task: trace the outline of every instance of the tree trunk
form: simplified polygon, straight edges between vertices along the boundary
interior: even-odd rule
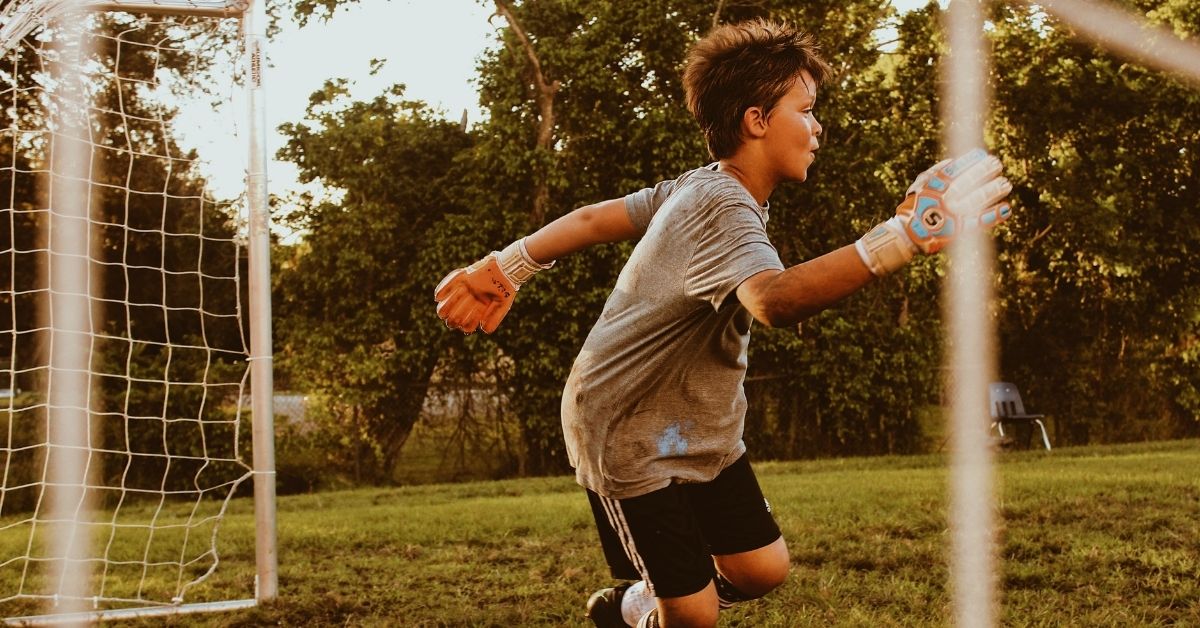
[[[545,74],[532,44],[523,28],[515,16],[509,0],[495,0],[497,14],[505,18],[519,43],[520,49],[513,52],[519,55],[523,54],[529,62],[529,70],[534,88],[534,97],[538,109],[535,145],[540,157],[546,157],[546,161],[536,166],[533,194],[533,205],[529,218],[530,228],[536,228],[544,224],[550,197],[547,169],[549,165],[549,157],[554,151],[554,98],[562,84],[556,80],[549,80]]]
[[[386,408],[381,408],[381,413],[385,418],[385,422],[380,431],[380,443],[382,454],[382,475],[385,482],[391,480],[400,461],[403,448],[420,416],[428,391],[433,369],[431,365],[425,373],[419,373],[408,382],[407,386],[400,387],[411,392],[392,400]]]

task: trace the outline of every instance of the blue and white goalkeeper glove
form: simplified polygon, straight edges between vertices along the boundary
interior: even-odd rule
[[[893,217],[869,230],[856,244],[860,256],[874,275],[884,276],[901,268],[917,253],[934,254],[950,243],[961,233],[977,227],[989,228],[1007,219],[1011,212],[1010,205],[1004,200],[1013,187],[1001,173],[1002,165],[998,159],[979,148],[953,160],[944,160],[917,176]]]

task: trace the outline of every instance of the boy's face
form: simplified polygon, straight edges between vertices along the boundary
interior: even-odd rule
[[[815,153],[819,147],[818,137],[822,134],[822,128],[813,113],[817,92],[817,84],[808,72],[803,71],[792,87],[777,103],[768,115],[766,139],[768,153],[781,180],[804,181],[807,177],[807,170],[815,159]]]

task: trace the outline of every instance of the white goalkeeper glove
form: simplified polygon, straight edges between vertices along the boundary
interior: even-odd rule
[[[875,226],[856,242],[858,253],[873,274],[884,276],[904,266],[918,251],[925,254],[937,253],[961,233],[977,227],[991,227],[1007,219],[1011,212],[1010,206],[1004,199],[1013,187],[1003,175],[1001,162],[981,149],[975,149],[954,160],[944,160],[917,176],[893,217]]]

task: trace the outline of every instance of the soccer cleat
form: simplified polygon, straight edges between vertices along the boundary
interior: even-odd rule
[[[598,628],[629,628],[622,615],[621,605],[625,592],[632,584],[628,582],[612,588],[606,588],[598,590],[587,600],[586,615]]]

